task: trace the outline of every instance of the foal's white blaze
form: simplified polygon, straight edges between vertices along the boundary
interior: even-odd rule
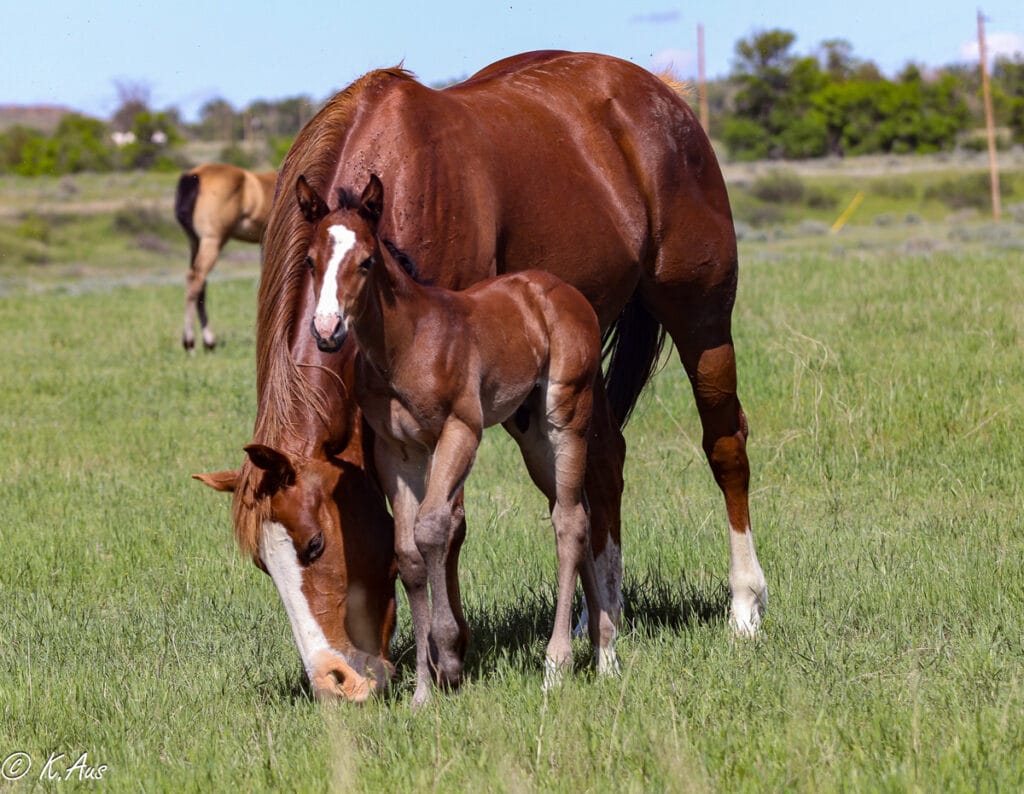
[[[327,651],[345,659],[346,663],[350,663],[343,653],[332,647],[311,612],[305,596],[302,591],[303,572],[292,541],[285,527],[277,522],[268,521],[263,524],[259,545],[260,558],[270,574],[278,590],[289,618],[295,640],[310,682],[314,684],[314,665],[318,652]]]
[[[331,251],[316,308],[316,315],[322,317],[333,315],[340,317],[341,313],[337,297],[338,279],[339,268],[342,261],[355,244],[356,238],[355,233],[343,224],[335,224],[328,229],[328,234],[332,241]]]
[[[744,532],[737,532],[730,526],[729,534],[730,546],[730,571],[729,578],[732,601],[730,613],[730,624],[737,635],[743,637],[755,637],[761,622],[762,614],[767,606],[767,584],[755,551],[752,531],[748,525]]]

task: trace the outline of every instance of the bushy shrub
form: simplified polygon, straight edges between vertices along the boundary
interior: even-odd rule
[[[806,205],[812,209],[829,210],[833,209],[839,204],[839,198],[832,192],[823,189],[817,186],[811,186],[806,189],[805,201]]]
[[[803,200],[805,193],[805,185],[796,173],[779,169],[772,171],[756,180],[751,187],[751,193],[761,201],[785,204],[798,204]]]
[[[874,195],[890,199],[899,200],[911,200],[917,197],[917,188],[913,183],[904,179],[897,179],[890,178],[886,179],[877,179],[872,181],[869,185],[869,192]]]
[[[991,205],[991,188],[989,174],[980,172],[946,180],[930,186],[924,192],[924,199],[940,201],[952,209],[976,208],[981,210]],[[1014,195],[1013,178],[1005,173],[1000,179],[1000,196],[1004,199]]]
[[[16,235],[22,239],[45,244],[50,242],[51,230],[50,225],[44,217],[34,213],[29,213],[22,218],[16,229]]]
[[[234,165],[241,168],[252,169],[256,164],[256,159],[243,147],[237,143],[233,142],[221,150],[218,158],[220,162]]]
[[[168,239],[178,239],[181,235],[181,230],[173,219],[170,214],[151,206],[141,205],[134,205],[119,209],[114,213],[111,223],[112,230],[117,234],[129,236],[156,236]]]

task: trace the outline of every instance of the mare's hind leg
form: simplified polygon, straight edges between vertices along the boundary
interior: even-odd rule
[[[195,344],[193,328],[197,312],[201,323],[203,343],[207,349],[213,349],[216,344],[215,336],[209,328],[205,304],[205,291],[207,278],[214,265],[222,246],[220,241],[214,238],[203,237],[196,246],[187,280],[185,302],[185,318],[182,342],[185,350],[192,350]]]
[[[598,638],[595,642],[597,670],[602,674],[616,674],[619,669],[614,643],[620,625],[623,605],[622,589],[621,520],[621,500],[623,488],[623,470],[626,448],[621,431],[608,403],[602,379],[599,375],[595,381],[593,393],[593,409],[587,449],[586,493],[590,508],[591,540],[588,553],[593,559],[596,576],[597,598],[601,606],[597,615],[587,604],[580,624],[589,621],[591,639]]]
[[[749,465],[746,452],[747,424],[737,394],[736,363],[730,328],[730,321],[735,285],[735,270],[723,266],[706,276],[710,284],[660,284],[645,290],[644,299],[672,337],[690,380],[703,429],[703,447],[716,481],[724,495],[729,526],[730,565],[729,580],[731,595],[730,624],[739,636],[755,636],[767,603],[767,584],[756,554],[748,507]]]

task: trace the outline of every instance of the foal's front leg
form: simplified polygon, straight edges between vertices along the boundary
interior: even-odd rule
[[[416,545],[425,562],[431,595],[430,655],[438,685],[456,686],[461,682],[465,633],[456,612],[461,612],[458,589],[449,592],[449,555],[457,553],[462,540],[456,536],[461,529],[461,512],[455,508],[460,504],[463,487],[474,461],[482,432],[480,425],[473,426],[453,417],[446,422],[434,451],[429,470],[425,496],[416,518],[414,534]],[[454,595],[456,606],[451,602]]]
[[[413,626],[416,649],[416,687],[413,698],[413,705],[420,705],[430,700],[431,678],[428,651],[428,637],[430,625],[430,610],[426,564],[416,545],[414,533],[415,522],[423,495],[423,476],[427,462],[425,457],[407,457],[408,453],[390,445],[378,434],[375,446],[375,459],[381,482],[392,508],[395,528],[395,550],[400,576],[408,598]]]

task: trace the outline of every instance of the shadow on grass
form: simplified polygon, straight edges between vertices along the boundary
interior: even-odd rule
[[[506,659],[513,667],[526,672],[542,670],[545,649],[554,619],[556,590],[553,584],[543,588],[530,588],[512,595],[515,599],[498,603],[469,602],[465,605],[472,636],[466,659],[465,672],[470,679],[486,678],[494,671],[499,659]],[[653,570],[638,578],[626,575],[623,588],[624,608],[622,632],[653,636],[666,631],[677,632],[693,626],[724,622],[729,601],[728,588],[724,582],[691,583],[681,578],[668,577],[661,570]],[[300,666],[256,682],[256,688],[263,701],[285,700],[295,704],[313,700],[312,690]],[[415,646],[411,628],[407,625],[392,641],[391,656],[398,672],[385,698],[403,699],[415,688]],[[584,674],[591,666],[591,655],[576,653],[576,672]],[[579,618],[583,605],[581,592],[577,589],[573,609],[574,620]]]
[[[465,671],[470,678],[486,677],[494,668],[499,658],[507,658],[514,666],[527,670],[542,670],[545,650],[554,620],[556,590],[553,584],[541,589],[533,588],[514,594],[514,600],[500,603],[465,603],[466,613],[472,635],[466,659]],[[623,587],[624,609],[622,632],[651,636],[666,631],[676,632],[692,626],[725,622],[729,601],[728,585],[721,581],[699,584],[664,575],[660,570],[646,572],[641,578],[626,576]],[[400,690],[414,679],[415,646],[411,632],[405,631],[392,642],[393,660],[399,669],[396,689]],[[583,605],[582,592],[577,588],[573,609],[574,620],[579,618]],[[590,656],[576,653],[578,671],[590,668]]]

